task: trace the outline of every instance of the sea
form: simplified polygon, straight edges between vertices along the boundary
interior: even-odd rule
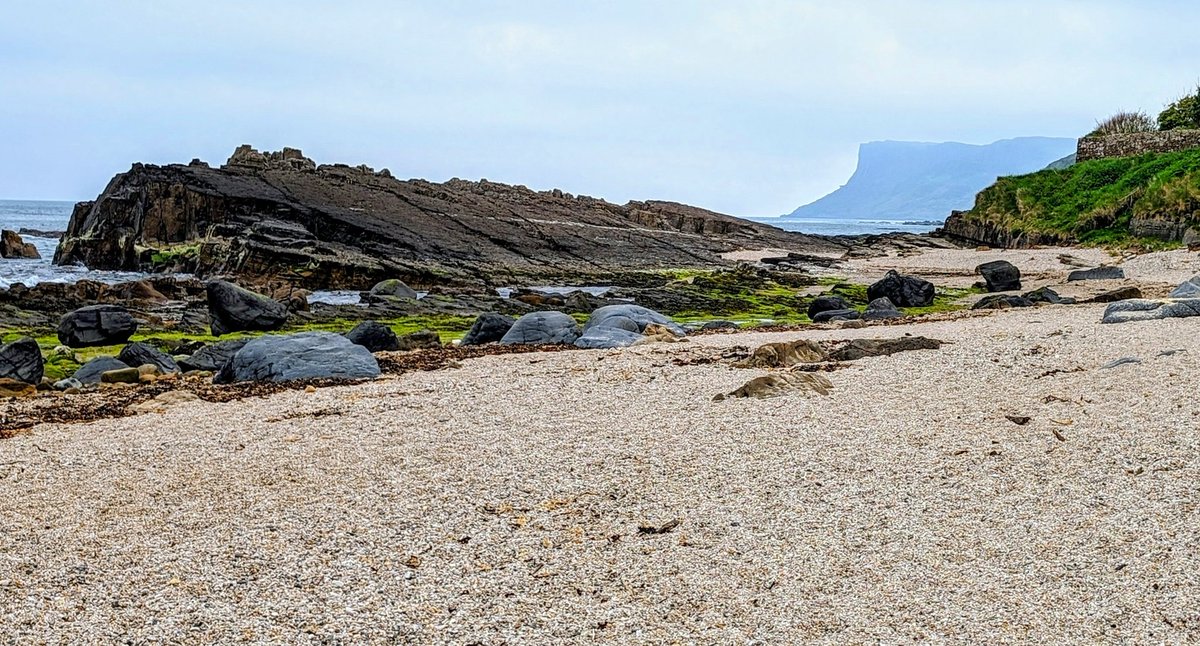
[[[24,234],[23,239],[34,244],[41,255],[40,260],[8,259],[0,260],[0,288],[7,288],[14,283],[22,283],[29,286],[44,282],[71,283],[83,279],[112,283],[138,279],[146,275],[137,272],[93,271],[81,266],[56,266],[51,263],[58,239]],[[900,231],[914,233],[926,233],[942,225],[941,220],[859,219],[798,219],[774,217],[746,218],[790,231],[827,235],[848,235],[875,234]],[[0,200],[0,229],[65,232],[75,202],[60,201]],[[358,302],[358,291],[335,291],[314,294],[313,302],[328,302],[334,304]],[[547,291],[574,289],[562,287],[543,287]]]

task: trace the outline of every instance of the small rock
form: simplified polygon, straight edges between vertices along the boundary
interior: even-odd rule
[[[4,377],[0,379],[0,398],[24,398],[31,397],[37,394],[37,386],[11,378]]]
[[[1109,362],[1101,366],[1101,369],[1109,369],[1128,364],[1137,364],[1141,363],[1141,359],[1136,357],[1122,357]]]
[[[886,297],[881,297],[870,301],[862,316],[863,320],[885,320],[890,319],[903,318],[903,313],[898,310],[891,300]]]
[[[1048,286],[1045,286],[1024,294],[1025,298],[1035,303],[1040,302],[1044,302],[1052,304],[1075,304],[1076,300],[1071,297],[1061,297],[1055,290]]]
[[[825,310],[818,313],[812,317],[812,322],[817,323],[853,320],[860,319],[861,315],[857,310],[851,309],[841,309],[839,310]]]
[[[1137,299],[1142,298],[1143,294],[1139,288],[1135,286],[1126,286],[1098,294],[1086,300],[1085,302],[1094,303],[1108,303],[1131,299]]]
[[[73,389],[80,390],[83,388],[83,384],[78,380],[72,377],[68,377],[54,383],[53,388],[58,391],[65,391]]]
[[[833,384],[827,378],[817,373],[801,372],[783,372],[755,378],[728,394],[719,394],[714,397],[714,401],[720,401],[729,398],[766,398],[779,396],[791,393],[828,395]]]
[[[850,303],[840,296],[832,295],[823,295],[815,298],[811,301],[807,309],[807,314],[810,319],[816,321],[816,316],[822,312],[838,310],[848,310],[852,309]]]
[[[440,337],[438,333],[428,330],[423,330],[399,336],[397,340],[397,349],[401,351],[407,351],[421,349],[439,348],[442,346]]]
[[[100,375],[100,382],[109,384],[118,383],[139,383],[141,374],[138,368],[126,367],[126,368],[107,371]]]
[[[1015,424],[1022,426],[1028,424],[1031,420],[1031,418],[1027,416],[1006,415],[1006,420],[1007,419]]]
[[[395,351],[401,348],[396,334],[390,327],[374,321],[362,321],[344,336],[351,342],[364,347],[372,353],[386,351]]]
[[[135,413],[159,413],[163,412],[167,409],[179,405],[200,401],[200,397],[191,392],[185,391],[169,391],[160,394],[150,400],[129,406],[129,410]]]
[[[498,313],[490,312],[479,315],[468,332],[461,341],[459,345],[480,345],[495,342],[499,342],[515,323],[515,319]]]
[[[161,373],[174,372],[179,372],[180,368],[174,359],[169,355],[146,343],[140,342],[134,342],[125,346],[118,355],[118,360],[130,366],[138,366],[149,364],[157,367]]]
[[[981,299],[972,306],[971,310],[996,309],[1005,309],[1023,307],[1031,307],[1035,305],[1033,301],[1022,296],[1003,294],[992,294]]]
[[[418,293],[399,279],[387,279],[375,284],[369,291],[368,295],[372,297],[390,297],[414,299],[418,298]]]
[[[74,373],[73,378],[83,384],[88,385],[100,383],[102,374],[107,372],[129,368],[129,366],[113,357],[105,356],[99,356],[89,361],[82,366]]]
[[[1182,283],[1168,295],[1172,298],[1196,298],[1200,297],[1200,275],[1196,275]]]
[[[1103,266],[1101,267],[1071,271],[1067,278],[1067,282],[1071,282],[1087,280],[1102,280],[1125,279],[1125,273],[1121,267]]]

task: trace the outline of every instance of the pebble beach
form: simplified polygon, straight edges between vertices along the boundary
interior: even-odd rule
[[[1193,389],[1200,346],[1189,318],[1101,326],[1102,304],[1002,310],[979,316],[863,328],[721,334],[626,349],[490,356],[466,360],[456,368],[391,376],[367,384],[290,391],[226,403],[188,401],[155,413],[69,425],[44,424],[0,443],[0,624],[11,643],[639,643],[1176,642],[1194,640],[1200,628],[1196,506],[1200,443]],[[735,367],[722,357],[775,341],[905,337],[942,339],[942,348],[860,359],[829,373],[829,396],[800,392],[768,399],[712,399],[767,371]]]

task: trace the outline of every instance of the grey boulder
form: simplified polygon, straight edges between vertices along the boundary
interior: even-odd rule
[[[1168,294],[1172,298],[1196,298],[1200,297],[1200,275],[1196,275],[1181,284]]]
[[[628,347],[636,344],[646,338],[640,333],[616,327],[601,326],[587,330],[573,343],[576,347],[588,349],[607,349]]]
[[[378,363],[370,351],[339,334],[328,332],[306,332],[289,335],[267,335],[248,341],[215,376],[214,383],[222,384],[249,381],[271,381],[276,382],[306,379],[361,379],[378,377],[380,373]]]
[[[862,316],[862,320],[883,320],[901,318],[904,316],[892,302],[888,297],[881,297],[870,301]]]
[[[584,332],[597,327],[612,327],[642,333],[649,324],[657,324],[665,327],[675,334],[681,336],[687,333],[685,329],[666,316],[656,311],[641,306],[630,304],[618,304],[601,307],[592,312],[584,327]]]
[[[516,322],[513,318],[492,312],[479,315],[459,344],[467,346],[483,344],[500,341]]]
[[[1070,272],[1067,278],[1068,282],[1088,280],[1102,280],[1123,279],[1125,276],[1123,269],[1119,267],[1105,266],[1095,268],[1078,270]]]
[[[560,344],[572,344],[580,335],[579,326],[571,316],[558,311],[541,311],[527,314],[518,319],[511,328],[500,340],[500,344],[531,345]]]
[[[1192,299],[1164,300],[1135,299],[1125,300],[1112,303],[1106,308],[1101,323],[1118,323],[1180,317],[1200,316],[1200,298]]]
[[[121,361],[111,356],[99,356],[82,365],[72,376],[72,378],[83,384],[87,385],[100,383],[102,375],[106,372],[125,369],[131,367]]]
[[[807,310],[807,314],[810,319],[816,321],[816,316],[822,312],[838,310],[847,310],[851,309],[850,303],[840,296],[832,295],[823,295],[813,299],[808,306]]]
[[[169,355],[148,344],[141,342],[135,342],[127,345],[122,349],[117,358],[128,366],[135,367],[149,364],[157,367],[164,373],[172,373],[179,372],[180,368],[174,359]]]
[[[419,294],[399,279],[387,279],[375,284],[368,292],[369,297],[392,297],[416,299]]]
[[[819,312],[810,318],[813,322],[818,323],[837,321],[856,320],[861,318],[861,314],[857,310],[851,309],[838,309],[834,310],[826,310]]]
[[[1077,301],[1071,297],[1064,297],[1059,295],[1055,290],[1048,286],[1044,286],[1023,295],[1024,298],[1034,302],[1043,302],[1051,304],[1073,304]]]
[[[0,347],[0,378],[8,378],[29,384],[38,385],[42,379],[44,374],[44,360],[39,345],[31,337],[24,337]]]
[[[137,331],[138,324],[126,308],[115,305],[103,304],[84,307],[68,313],[61,318],[57,331],[58,340],[64,345],[73,348],[113,345],[124,343]]]
[[[395,351],[400,349],[398,337],[391,328],[375,321],[363,321],[357,325],[345,335],[351,342],[364,347],[371,352]]]
[[[213,280],[206,287],[211,330],[215,337],[239,331],[271,331],[280,329],[287,320],[289,312],[287,306],[263,295],[252,292],[226,281]]]

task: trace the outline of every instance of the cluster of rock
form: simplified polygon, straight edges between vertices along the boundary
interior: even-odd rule
[[[556,311],[544,311],[529,313],[515,320],[495,314],[482,314],[462,341],[465,346],[495,341],[510,345],[573,345],[580,348],[593,349],[621,348],[651,341],[673,340],[684,336],[687,331],[660,313],[634,304],[607,305],[593,311],[582,327],[572,316]]]
[[[25,242],[17,232],[10,230],[2,230],[0,233],[0,258],[9,259],[40,259],[41,257],[34,244]]]
[[[1184,282],[1171,291],[1167,299],[1153,299],[1131,298],[1114,302],[1107,307],[1102,317],[1101,323],[1117,323],[1183,317],[1200,316],[1200,274]]]
[[[893,270],[887,273],[882,279],[868,286],[867,293],[869,301],[863,312],[857,311],[844,297],[834,294],[827,294],[816,297],[809,304],[806,312],[812,321],[817,323],[856,320],[860,319],[865,321],[896,319],[904,317],[901,307],[926,307],[933,304],[935,296],[935,288],[933,284],[919,277],[903,275]]]

